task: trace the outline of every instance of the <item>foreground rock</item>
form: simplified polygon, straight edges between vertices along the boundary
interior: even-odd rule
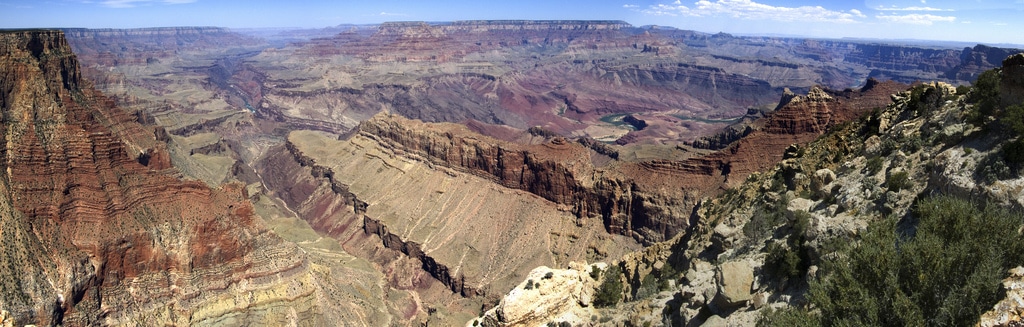
[[[1003,287],[1006,293],[1006,297],[1002,300],[990,311],[985,313],[980,319],[978,326],[982,327],[1011,326],[1019,326],[1024,324],[1024,267],[1019,266],[1009,271],[1010,276],[1003,281]]]
[[[593,305],[594,292],[599,282],[591,276],[591,270],[603,268],[607,265],[591,265],[572,263],[567,270],[538,267],[531,271],[526,280],[504,296],[497,306],[484,313],[482,317],[469,321],[466,326],[536,326],[554,323],[559,324],[569,323],[573,326],[584,324],[592,320],[597,312]]]

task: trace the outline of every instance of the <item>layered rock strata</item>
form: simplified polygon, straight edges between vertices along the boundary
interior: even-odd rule
[[[183,181],[169,163],[164,143],[158,142],[154,130],[138,124],[135,117],[114,106],[81,78],[78,64],[61,31],[30,30],[0,32],[0,102],[3,114],[0,136],[3,146],[0,150],[0,239],[0,317],[6,325],[220,325],[322,323],[326,321],[362,321],[366,324],[387,324],[388,315],[345,306],[346,299],[361,298],[330,277],[329,269],[352,269],[310,259],[305,250],[284,241],[262,225],[242,185],[229,183],[214,189],[199,181]],[[363,288],[365,296],[383,298],[377,288]]]
[[[596,169],[591,160],[591,150],[581,144],[556,138],[545,144],[527,145],[505,142],[471,132],[462,126],[451,124],[427,124],[391,115],[380,115],[359,125],[359,135],[372,138],[396,151],[407,152],[422,158],[429,163],[483,177],[505,187],[527,191],[559,205],[576,216],[584,224],[587,219],[599,219],[609,232],[631,236],[642,242],[650,242],[667,238],[686,227],[686,220],[696,199],[702,194],[715,191],[722,181],[721,168],[716,163],[699,160],[681,162],[657,161],[633,163],[623,162],[611,168]]]
[[[883,106],[890,100],[889,95],[907,86],[891,82],[882,83],[872,80],[859,91],[829,93],[815,87],[807,96],[784,95],[777,110],[764,119],[763,127],[750,133],[725,149],[707,155],[679,161],[659,160],[633,162],[617,161],[610,167],[595,168],[587,147],[556,138],[550,143],[539,145],[523,145],[495,140],[451,125],[430,125],[393,116],[380,115],[361,124],[359,130],[361,134],[372,136],[394,148],[414,153],[435,164],[485,177],[507,187],[527,191],[564,206],[581,219],[592,217],[601,219],[608,231],[632,236],[644,242],[654,242],[669,238],[687,227],[687,219],[699,197],[716,194],[723,186],[741,182],[751,173],[766,169],[781,160],[785,149],[791,145],[809,142],[825,132],[829,127],[852,119],[872,108]]]
[[[495,300],[535,266],[565,266],[570,261],[596,260],[609,256],[617,256],[639,246],[625,237],[609,235],[601,228],[578,225],[575,217],[559,210],[555,204],[525,192],[496,185],[489,180],[434,165],[415,155],[383,144],[361,133],[343,141],[319,132],[297,131],[290,133],[286,149],[265,159],[257,168],[265,178],[267,184],[315,229],[339,240],[348,252],[369,258],[385,268],[393,285],[402,288],[428,287],[435,279],[453,292],[469,297],[479,296]],[[400,274],[405,264],[416,264],[427,279]],[[386,250],[398,252],[414,261],[392,256]]]
[[[807,95],[799,95],[789,92],[784,94],[776,110],[767,115],[763,119],[752,124],[764,126],[746,133],[743,137],[721,150],[706,156],[705,160],[719,161],[728,166],[730,173],[739,178],[731,178],[727,184],[734,186],[742,182],[749,174],[766,170],[782,160],[786,149],[794,144],[804,144],[817,138],[834,126],[851,121],[874,109],[883,108],[892,101],[889,95],[905,90],[909,86],[894,82],[881,82],[871,79],[861,89],[838,92],[819,88],[812,88]]]

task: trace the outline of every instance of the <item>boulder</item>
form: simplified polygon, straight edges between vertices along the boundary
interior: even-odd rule
[[[754,279],[752,266],[747,261],[730,261],[722,264],[719,268],[717,277],[718,285],[718,292],[714,302],[714,307],[721,311],[733,309],[743,306],[752,299],[751,289]]]
[[[1024,267],[1019,266],[1008,271],[1010,276],[1003,281],[1003,286],[1006,291],[1006,297],[994,306],[992,310],[983,314],[976,326],[983,327],[1006,326],[1018,326],[1024,323]]]
[[[728,327],[727,319],[717,315],[715,315],[708,318],[704,323],[699,326],[703,327]]]
[[[598,287],[597,282],[590,277],[591,265],[572,262],[569,269],[553,269],[543,266],[533,269],[524,281],[511,291],[493,308],[489,310],[481,317],[468,322],[466,326],[471,326],[474,322],[492,326],[542,325],[550,321],[568,322],[574,325],[583,324],[597,313],[591,302],[594,298],[594,290]],[[600,263],[594,266],[606,267]]]
[[[822,169],[815,171],[811,179],[811,191],[819,197],[823,197],[828,195],[831,193],[831,189],[828,187],[836,180],[836,176],[834,172],[828,169]]]

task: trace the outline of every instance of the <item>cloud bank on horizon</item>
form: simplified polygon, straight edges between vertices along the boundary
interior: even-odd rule
[[[773,33],[833,37],[837,36],[972,41],[1024,44],[1024,36],[1012,31],[1024,28],[1018,17],[1024,12],[1024,0],[984,0],[962,1],[940,0],[868,0],[862,3],[838,1],[811,2],[794,0],[701,0],[693,2],[677,0],[670,2],[664,1],[644,6],[633,3],[624,4],[623,8],[650,17],[671,26],[682,25],[687,28],[694,26],[721,26],[723,31],[752,34],[761,33]]]
[[[184,4],[196,2],[198,0],[112,0],[96,1],[84,0],[81,2],[88,4],[94,3],[103,6],[111,8],[132,8],[140,6],[155,4]]]
[[[348,23],[369,24],[395,20],[442,21],[483,19],[570,19],[623,20],[635,25],[661,25],[712,33],[788,35],[832,38],[853,37],[863,38],[940,40],[1024,45],[1024,34],[1013,32],[1024,30],[1024,0],[865,0],[861,1],[765,0],[525,0],[514,2],[480,2],[476,0],[400,0],[360,1],[306,0],[292,1],[258,0],[0,0],[0,28],[53,27],[106,27],[121,28],[167,26],[280,27],[316,28]]]
[[[828,9],[821,6],[803,6],[795,7],[775,6],[750,0],[717,0],[713,1],[703,0],[698,1],[689,6],[683,4],[681,0],[677,0],[669,4],[656,4],[644,9],[636,5],[624,5],[624,7],[640,11],[645,14],[654,15],[705,17],[718,15],[741,19],[773,20],[783,22],[820,22],[843,23],[858,23],[867,22],[869,17],[860,10],[853,8],[844,11]],[[943,16],[930,14],[914,13],[903,13],[899,14],[895,12],[955,12],[957,9],[931,7],[927,6],[911,6],[901,7],[894,4],[888,6],[880,5],[870,9],[879,12],[873,17],[879,21],[920,25],[931,25],[936,22],[955,22],[958,18],[950,14]],[[922,0],[921,4],[926,4],[926,0]]]

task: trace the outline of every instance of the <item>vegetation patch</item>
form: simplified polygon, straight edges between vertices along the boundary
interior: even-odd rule
[[[886,183],[887,188],[889,191],[898,192],[905,189],[909,189],[912,187],[912,183],[910,180],[908,171],[897,171],[899,172],[894,172],[887,178]]]
[[[612,265],[604,274],[604,280],[598,288],[594,303],[596,307],[606,307],[615,305],[620,301],[622,296],[623,286],[620,276],[622,272],[620,267],[617,265]]]
[[[810,259],[806,250],[806,241],[805,233],[811,217],[810,214],[804,211],[795,211],[794,218],[790,226],[791,230],[785,244],[780,244],[775,242],[769,243],[765,250],[768,254],[765,259],[764,268],[765,272],[775,280],[785,281],[787,284],[792,281],[799,280],[805,275],[807,270],[810,265]]]
[[[823,261],[819,279],[810,281],[809,306],[764,312],[758,326],[968,326],[975,324],[979,316],[1000,299],[1001,281],[1007,269],[1024,261],[1024,240],[1018,232],[1022,222],[1022,215],[992,205],[981,207],[967,200],[948,196],[921,199],[915,206],[914,215],[919,219],[914,236],[897,233],[897,219],[892,217],[871,224],[860,241]]]

